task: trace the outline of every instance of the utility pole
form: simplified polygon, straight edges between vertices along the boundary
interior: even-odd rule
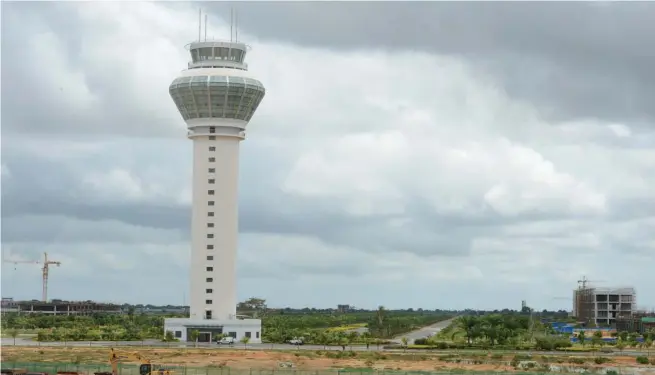
[[[7,260],[3,259],[3,262],[8,263],[12,263],[16,264],[20,263],[25,264],[43,264],[42,271],[42,302],[47,302],[48,301],[47,297],[48,287],[49,269],[50,265],[60,266],[62,262],[49,260],[47,252],[44,252],[44,257],[43,261],[33,261],[11,260]]]

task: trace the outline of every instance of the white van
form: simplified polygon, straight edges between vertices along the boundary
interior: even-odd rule
[[[219,341],[218,342],[219,345],[233,345],[235,342],[236,341],[234,337],[228,336],[229,337],[224,337]]]

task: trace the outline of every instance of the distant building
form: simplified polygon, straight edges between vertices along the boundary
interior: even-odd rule
[[[341,313],[345,313],[349,312],[353,310],[353,307],[347,304],[340,304],[338,305],[337,306],[337,311]]]
[[[5,313],[10,311],[5,311],[5,303],[9,306],[11,306],[11,312],[15,312],[21,314],[30,314],[35,313],[39,314],[62,315],[90,315],[95,313],[114,314],[119,314],[123,313],[122,307],[116,304],[112,304],[89,301],[65,301],[55,299],[49,302],[44,302],[35,300],[29,301],[15,301],[7,302],[3,299],[2,311]]]
[[[615,325],[619,317],[626,318],[631,317],[636,310],[636,293],[635,289],[631,287],[617,288],[605,288],[585,287],[573,291],[573,314],[578,320],[588,324],[611,326]]]
[[[14,298],[7,298],[3,297],[1,300],[0,311],[0,313],[5,314],[5,313],[18,312],[18,304],[12,299]]]
[[[639,312],[635,312],[630,316],[622,316],[617,318],[616,324],[616,328],[619,332],[623,331],[628,332],[637,332],[642,334],[651,330],[655,329],[655,313],[651,312],[637,311]]]

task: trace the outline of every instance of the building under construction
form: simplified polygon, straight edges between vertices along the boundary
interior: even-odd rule
[[[585,284],[573,291],[573,314],[579,321],[588,325],[611,326],[615,326],[619,317],[624,318],[630,318],[636,310],[636,293],[635,289],[631,287],[615,288],[604,288],[590,287]]]
[[[49,302],[45,302],[36,300],[28,301],[14,301],[11,299],[2,298],[2,313],[34,314],[32,313],[55,315],[91,315],[96,313],[105,314],[122,314],[123,310],[121,305],[88,301],[66,301],[54,299]]]
[[[616,327],[617,331],[634,332],[640,333],[642,334],[650,331],[651,330],[655,330],[655,311],[636,311],[630,316],[619,316],[616,321]]]

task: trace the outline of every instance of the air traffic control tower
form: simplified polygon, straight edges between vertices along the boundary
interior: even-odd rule
[[[240,142],[245,139],[246,128],[265,94],[265,89],[261,82],[250,75],[245,60],[249,47],[245,44],[232,41],[205,41],[192,42],[187,46],[191,56],[188,66],[170,85],[169,92],[188,128],[187,136],[193,143],[192,217],[191,224],[190,299],[190,318],[166,319],[165,330],[170,331],[181,341],[189,341],[189,332],[196,330],[200,332],[199,341],[214,341],[218,334],[225,334],[240,340],[245,336],[250,338],[251,343],[261,343],[261,319],[244,319],[236,316],[236,259],[238,244],[238,194],[239,150]]]

